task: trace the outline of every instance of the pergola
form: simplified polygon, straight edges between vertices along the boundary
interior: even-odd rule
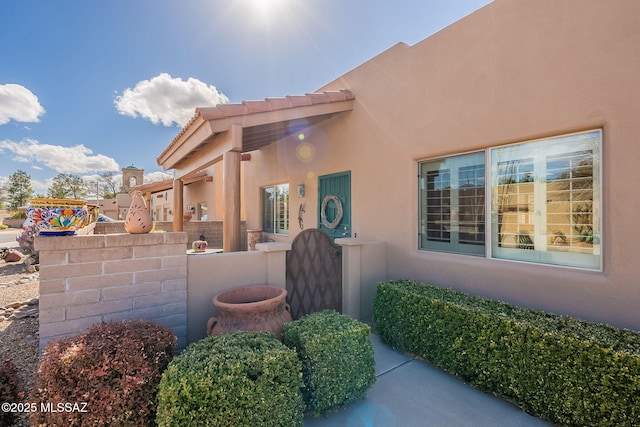
[[[240,104],[225,104],[207,108],[197,108],[194,116],[157,159],[157,163],[166,170],[174,169],[173,189],[174,193],[174,213],[183,212],[183,187],[188,180],[200,171],[218,162],[223,163],[223,181],[222,185],[224,205],[223,230],[223,251],[228,252],[239,251],[241,247],[241,193],[240,170],[241,155],[261,148],[339,113],[351,110],[355,96],[351,90],[342,90],[278,98],[268,98],[262,101],[245,101]],[[176,213],[173,217],[173,231],[183,231],[183,216]]]

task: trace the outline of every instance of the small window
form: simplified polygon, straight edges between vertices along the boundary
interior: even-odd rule
[[[207,221],[208,219],[208,211],[207,202],[200,202],[198,203],[197,212],[197,216],[199,220],[203,221]]]
[[[485,255],[485,156],[482,152],[427,161],[420,164],[420,249],[481,255]]]
[[[289,224],[289,184],[283,184],[275,186],[265,187],[262,190],[262,226],[264,232],[279,234],[288,234]]]

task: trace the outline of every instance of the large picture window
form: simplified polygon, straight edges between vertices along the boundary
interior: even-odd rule
[[[287,184],[272,186],[262,188],[262,224],[264,232],[280,234],[288,234],[289,224],[289,185]]]
[[[594,269],[601,269],[601,248],[600,211],[601,195],[600,158],[602,135],[600,130],[586,132],[492,148],[485,152],[453,156],[419,163],[419,249],[483,255],[497,258]],[[485,213],[489,207],[491,221],[485,224]],[[485,191],[485,173],[490,184]]]
[[[492,222],[492,257],[589,268],[600,268],[600,157],[601,131],[563,136],[491,149],[492,177],[492,198],[491,202]]]

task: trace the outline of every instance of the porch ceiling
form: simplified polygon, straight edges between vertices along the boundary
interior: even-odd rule
[[[157,159],[158,164],[165,169],[183,169],[183,166],[196,164],[200,167],[205,164],[209,164],[219,158],[223,151],[236,148],[226,146],[224,135],[234,125],[242,126],[242,141],[241,152],[250,152],[264,147],[287,136],[295,134],[312,125],[316,124],[341,112],[352,110],[355,96],[349,89],[332,92],[314,93],[298,96],[288,96],[284,98],[268,98],[262,101],[245,101],[241,104],[225,104],[208,108],[197,108],[194,116]],[[193,159],[198,156],[203,158],[202,162],[197,162]]]

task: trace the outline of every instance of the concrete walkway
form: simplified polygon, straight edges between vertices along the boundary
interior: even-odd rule
[[[372,336],[375,355],[377,381],[368,392],[366,400],[357,401],[346,408],[323,418],[305,417],[304,427],[327,427],[334,426],[357,427],[383,427],[442,426],[451,427],[466,426],[481,427],[551,426],[551,424],[527,414],[514,405],[494,396],[485,393],[471,387],[454,377],[428,364],[397,352],[380,342],[377,336]]]

